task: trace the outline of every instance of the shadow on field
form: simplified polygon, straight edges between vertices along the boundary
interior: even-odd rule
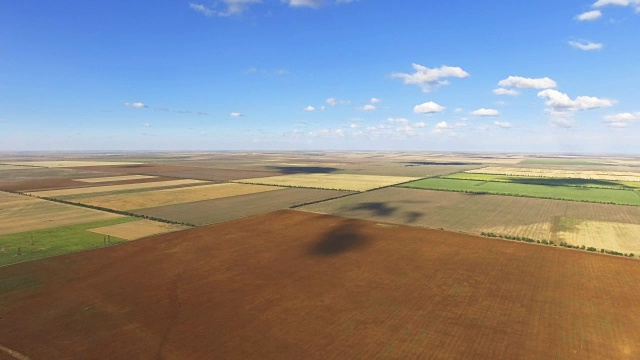
[[[413,161],[415,162],[411,162],[405,163],[405,166],[420,166],[441,165],[456,166],[467,165],[482,165],[478,163],[464,162],[421,162]]]
[[[420,212],[414,211],[408,211],[403,214],[405,222],[409,223],[413,223],[422,217],[424,215]]]
[[[282,173],[289,174],[304,174],[325,173],[323,174],[336,172],[339,169],[331,167],[309,167],[287,166],[269,166],[268,169],[278,171]]]
[[[389,216],[393,214],[398,209],[394,207],[390,207],[387,203],[381,202],[368,202],[366,203],[360,203],[351,207],[350,211],[357,211],[364,210],[369,211],[378,216]]]
[[[324,234],[317,242],[313,244],[310,250],[310,254],[316,256],[334,256],[366,246],[370,241],[358,230],[363,226],[354,220],[347,220],[337,227]]]
[[[560,178],[528,178],[515,177],[507,179],[513,183],[533,185],[558,186],[564,186],[581,187],[592,186],[607,187],[626,188],[632,189],[634,188],[617,182],[604,180],[588,179]]]

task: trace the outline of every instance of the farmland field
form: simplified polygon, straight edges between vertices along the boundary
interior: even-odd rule
[[[0,235],[62,226],[118,218],[122,217],[121,215],[64,204],[57,203],[49,201],[21,195],[0,192]]]
[[[42,167],[51,168],[57,168],[62,167],[66,168],[73,167],[101,166],[119,166],[136,165],[141,164],[136,162],[94,161],[54,160],[52,161],[28,161],[8,162],[4,162],[4,164],[22,166]]]
[[[122,166],[101,166],[82,168],[89,170],[101,172],[109,172],[123,174],[133,174],[162,176],[180,178],[204,180],[222,181],[279,175],[282,173],[276,171],[231,169],[202,167],[179,165],[155,164],[143,164],[145,165]]]
[[[0,266],[49,257],[57,255],[105,246],[103,234],[92,233],[88,230],[96,227],[109,226],[126,223],[137,219],[128,217],[120,217],[115,219],[71,225],[54,227],[50,228],[23,232],[6,235],[0,235]],[[123,242],[124,238],[110,237],[110,245]]]
[[[266,359],[391,358],[546,359],[605,359],[636,358],[640,351],[640,309],[637,305],[640,263],[635,260],[404,226],[380,226],[376,223],[293,211],[282,211],[261,216],[149,238],[117,246],[0,268],[1,345],[32,358],[141,358],[202,359],[219,358]]]
[[[144,191],[125,194],[105,195],[74,199],[74,202],[111,209],[120,210],[129,210],[178,204],[236,196],[278,190],[282,188],[272,186],[254,185],[246,184],[225,183],[221,184],[204,185],[170,189]]]
[[[627,205],[640,206],[640,192],[631,190],[626,190],[557,186],[513,183],[495,182],[487,182],[471,180],[466,180],[439,178],[429,178],[401,185],[408,188],[437,190],[465,192],[484,194],[494,194],[542,198],[604,203],[612,203],[622,205]]]
[[[388,176],[366,175],[338,174],[322,174],[317,173],[313,174],[298,174],[241,180],[236,181],[242,183],[250,183],[270,185],[315,188],[336,190],[357,191],[364,191],[386,186],[402,183],[418,179],[415,177],[400,177]]]
[[[182,230],[188,228],[184,226],[170,224],[149,220],[140,220],[124,223],[104,226],[88,229],[87,231],[99,234],[113,236],[117,238],[128,240],[134,240],[148,236],[162,234]]]
[[[191,202],[179,204],[148,208],[134,211],[134,213],[198,225],[211,224],[226,221],[288,208],[292,206],[325,199],[333,198],[349,194],[352,192],[331,190],[296,188],[284,188],[276,191],[269,191],[251,194],[228,197],[212,200]]]
[[[627,172],[610,170],[604,171],[587,170],[547,169],[525,168],[499,167],[487,167],[468,171],[466,172],[470,173],[491,174],[498,175],[532,176],[537,177],[564,178],[584,179],[603,180],[640,182],[640,172]]]
[[[158,181],[141,183],[114,185],[96,186],[54,190],[50,190],[34,192],[28,192],[27,194],[40,197],[59,197],[76,195],[115,192],[119,191],[136,190],[159,188],[175,187],[189,185],[195,185],[206,184],[209,182],[198,180],[186,180],[178,180]]]
[[[148,179],[152,179],[157,178],[156,176],[142,175],[124,175],[122,176],[111,176],[107,177],[89,178],[74,179],[74,181],[84,182],[91,183],[100,183],[107,182],[122,181],[133,180]]]
[[[604,180],[573,178],[531,177],[533,176],[499,175],[462,172],[448,175],[440,176],[441,178],[463,180],[469,180],[512,183],[538,185],[561,186],[587,187],[596,188],[627,189],[640,190],[640,182],[632,182]]]
[[[353,218],[450,230],[476,234],[483,232],[493,232],[497,234],[526,237],[542,240],[565,241],[574,245],[591,246],[624,252],[640,253],[640,238],[636,232],[640,219],[640,207],[506,196],[424,190],[391,187],[298,208],[303,210]],[[587,225],[591,222],[608,225],[597,227]]]

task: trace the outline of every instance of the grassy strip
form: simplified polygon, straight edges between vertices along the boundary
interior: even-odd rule
[[[604,249],[603,248],[599,250],[594,247],[587,247],[584,245],[572,245],[565,242],[561,242],[558,244],[551,240],[537,240],[530,238],[526,237],[512,236],[506,235],[496,234],[492,232],[482,232],[481,235],[486,237],[503,239],[516,241],[520,241],[530,243],[534,243],[551,246],[559,246],[563,247],[591,252],[598,252],[611,255],[629,257],[633,258],[635,255],[632,253],[622,253],[617,251]]]
[[[0,266],[1,266],[74,252],[108,246],[126,242],[126,240],[115,237],[111,237],[87,231],[94,228],[119,224],[139,220],[136,218],[127,217],[80,224],[4,235],[0,235]]]
[[[437,178],[429,178],[416,181],[400,186],[401,187],[445,191],[512,196],[575,201],[597,203],[623,205],[640,206],[640,195],[637,191],[610,189],[597,189],[561,186],[553,186],[507,183]]]

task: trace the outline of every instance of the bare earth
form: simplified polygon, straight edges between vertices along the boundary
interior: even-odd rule
[[[640,262],[630,259],[403,226],[383,226],[370,222],[292,211],[283,211],[247,219],[157,236],[121,245],[0,268],[1,345],[35,359],[217,359],[413,359],[418,358],[497,359],[635,359],[640,355],[640,307],[636,306],[640,291]]]
[[[115,166],[134,165],[141,164],[136,162],[122,162],[100,161],[82,161],[62,160],[57,161],[29,161],[9,162],[5,162],[5,164],[23,166],[45,167],[47,168],[70,167],[102,166]]]
[[[128,190],[137,190],[159,188],[189,185],[206,184],[206,181],[184,179],[186,180],[175,180],[139,183],[129,184],[100,186],[86,187],[67,189],[41,191],[37,192],[30,192],[27,194],[41,197],[57,197],[73,195],[88,194],[110,192]]]
[[[101,183],[105,182],[124,181],[131,180],[148,179],[157,178],[156,176],[140,175],[124,175],[122,176],[112,176],[106,177],[90,178],[74,179],[75,181],[91,183]]]

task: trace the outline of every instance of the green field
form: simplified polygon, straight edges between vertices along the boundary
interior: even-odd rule
[[[606,189],[565,186],[556,186],[499,182],[494,182],[471,180],[466,180],[439,178],[429,178],[401,185],[401,187],[436,190],[453,191],[460,192],[517,196],[555,199],[627,205],[640,206],[640,192],[629,190]]]
[[[640,182],[587,179],[567,178],[552,178],[508,175],[483,174],[475,173],[466,173],[462,172],[444,176],[440,176],[440,178],[463,180],[486,181],[536,185],[563,186],[582,187],[611,189],[634,190],[640,191]]]
[[[85,231],[89,229],[134,221],[139,219],[131,217],[124,217],[115,219],[40,230],[28,232],[24,232],[0,236],[0,266],[63,254],[105,246],[104,241],[104,235]],[[111,237],[110,241],[111,245],[127,241],[116,237]]]

